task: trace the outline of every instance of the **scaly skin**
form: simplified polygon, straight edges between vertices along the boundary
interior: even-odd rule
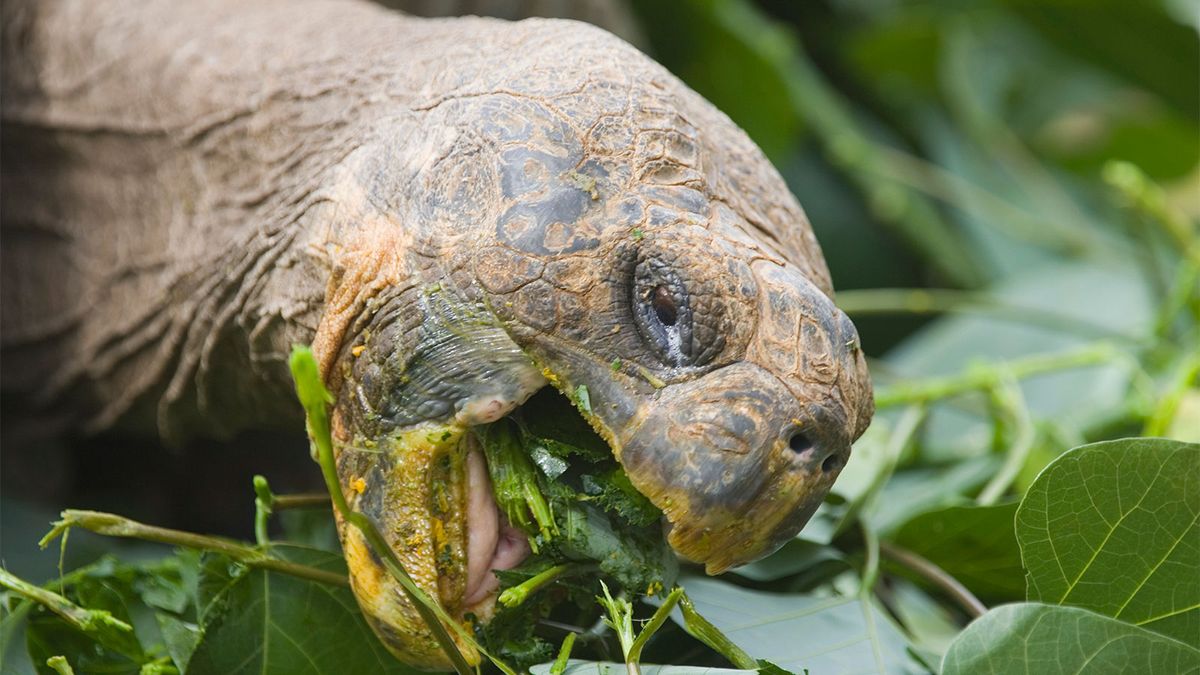
[[[37,395],[87,429],[155,426],[167,438],[231,433],[252,426],[299,424],[284,364],[291,343],[312,341],[331,392],[340,476],[354,503],[378,522],[419,583],[454,613],[462,613],[465,525],[462,468],[471,426],[503,416],[547,381],[572,397],[585,386],[591,406],[582,412],[612,447],[636,487],[666,512],[672,547],[716,573],[764,555],[795,535],[825,495],[872,414],[870,383],[852,323],[832,305],[829,275],[804,214],[774,169],[737,126],[652,61],[600,30],[565,21],[419,21],[363,4],[304,1],[184,3],[68,0],[4,6],[3,327],[6,390]],[[404,660],[434,668],[446,663],[355,532],[341,532],[356,594],[378,635]],[[491,598],[469,609],[485,616]]]

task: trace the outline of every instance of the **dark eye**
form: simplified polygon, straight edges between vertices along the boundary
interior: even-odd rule
[[[670,366],[693,365],[693,344],[692,315],[687,292],[682,281],[671,267],[655,259],[644,259],[637,264],[634,274],[632,298],[634,321],[644,340],[664,363]]]
[[[671,295],[669,290],[665,286],[659,285],[654,290],[651,301],[651,305],[660,323],[667,327],[675,326],[678,316],[678,308],[674,299]]]

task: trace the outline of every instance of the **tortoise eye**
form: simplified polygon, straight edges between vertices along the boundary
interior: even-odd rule
[[[678,308],[675,300],[670,291],[664,285],[660,285],[654,288],[651,300],[651,306],[654,311],[659,322],[668,327],[676,325],[678,317]]]

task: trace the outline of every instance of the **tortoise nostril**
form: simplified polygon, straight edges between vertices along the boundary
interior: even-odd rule
[[[835,471],[841,466],[842,461],[840,455],[836,454],[831,454],[824,459],[821,466],[822,472],[829,473]]]
[[[789,447],[796,453],[803,453],[809,450],[813,447],[812,441],[803,432],[794,433],[789,440]]]

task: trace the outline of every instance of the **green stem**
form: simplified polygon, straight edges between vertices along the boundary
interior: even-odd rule
[[[994,296],[984,293],[945,289],[898,288],[840,290],[837,295],[837,306],[852,317],[861,316],[903,314],[926,315],[948,313],[977,313],[1027,324],[1033,323],[1062,332],[1076,333],[1098,338],[1126,341],[1134,341],[1130,336],[1099,325],[1065,316],[1058,312],[1009,304]]]
[[[272,509],[276,512],[284,510],[302,508],[331,507],[331,500],[328,493],[301,493],[297,494],[291,494],[273,495]]]
[[[1174,418],[1179,405],[1188,391],[1200,376],[1200,352],[1193,352],[1190,356],[1186,357],[1169,386],[1145,424],[1142,436],[1154,437],[1163,436],[1168,430]]]
[[[679,601],[679,605],[684,621],[684,629],[691,635],[721,655],[737,668],[741,669],[758,670],[759,664],[742,649],[734,643],[715,626],[697,612],[690,598],[684,592]]]
[[[808,122],[834,164],[866,198],[877,218],[922,253],[922,258],[956,286],[977,287],[983,284],[985,267],[975,256],[971,247],[964,245],[961,234],[944,220],[935,206],[919,194],[893,180],[881,179],[887,162],[850,112],[847,103],[816,69],[791,33],[777,25],[747,3],[722,2],[714,5],[723,25],[733,31],[745,47],[755,52],[770,65],[784,84],[791,104]]]
[[[878,536],[874,529],[864,520],[859,521],[865,547],[865,558],[859,595],[863,600],[867,600],[873,592],[879,576],[879,567],[880,544]]]
[[[79,527],[102,535],[135,539],[219,553],[251,567],[278,572],[326,584],[346,587],[350,584],[345,576],[273,557],[266,553],[262,549],[224,538],[147,525],[115,514],[82,510],[67,510],[62,512],[61,519],[38,544],[43,548],[70,528]]]
[[[1122,355],[1108,341],[1088,345],[1076,350],[1052,354],[1041,354],[999,363],[969,367],[963,374],[940,378],[935,378],[892,386],[878,392],[876,396],[876,406],[880,409],[904,404],[925,403],[966,393],[989,389],[999,385],[1008,377],[1019,379],[1061,370],[1099,365],[1115,361],[1122,361]]]
[[[55,671],[59,675],[74,675],[74,671],[73,669],[65,657],[60,655],[61,656],[52,656],[46,660],[46,665]]]
[[[668,618],[671,612],[678,603],[684,592],[682,588],[677,586],[667,596],[648,622],[644,625],[632,644],[626,656],[627,660],[636,663],[640,661],[642,651],[649,640]]]
[[[550,669],[550,675],[563,675],[567,667],[576,638],[576,633],[572,632],[568,632],[564,638],[558,655]]]
[[[552,582],[564,576],[578,574],[596,569],[595,564],[564,563],[547,569],[516,586],[509,588],[500,594],[498,602],[505,607],[514,607],[523,603],[528,596]]]
[[[884,555],[914,572],[944,592],[953,599],[974,619],[987,612],[987,607],[962,584],[954,577],[932,562],[913,552],[886,542],[880,542],[880,552]]]
[[[992,397],[1006,421],[1014,430],[1013,437],[1006,455],[1005,462],[977,497],[977,503],[982,506],[994,505],[1012,484],[1024,466],[1032,449],[1036,436],[1032,420],[1020,388],[1015,379],[1009,377],[1004,383],[993,389]]]
[[[1185,216],[1172,209],[1162,189],[1134,164],[1123,161],[1110,161],[1103,167],[1103,179],[1120,193],[1130,206],[1172,239],[1185,257],[1194,263],[1200,263],[1200,250],[1195,225]]]
[[[108,611],[88,609],[78,606],[63,596],[32,584],[0,568],[0,586],[8,589],[43,606],[80,631],[90,634],[106,626],[131,635],[134,629],[130,625],[114,617]]]
[[[907,409],[901,417],[889,439],[883,454],[883,463],[859,498],[853,501],[844,513],[835,530],[835,537],[845,532],[856,522],[860,521],[860,514],[872,507],[878,495],[891,477],[905,448],[909,445],[926,416],[927,411],[924,405],[914,405]]]
[[[254,527],[256,543],[260,546],[267,546],[270,542],[267,527],[267,520],[272,511],[274,496],[271,492],[266,478],[256,474],[253,478],[253,486],[256,494]]]

